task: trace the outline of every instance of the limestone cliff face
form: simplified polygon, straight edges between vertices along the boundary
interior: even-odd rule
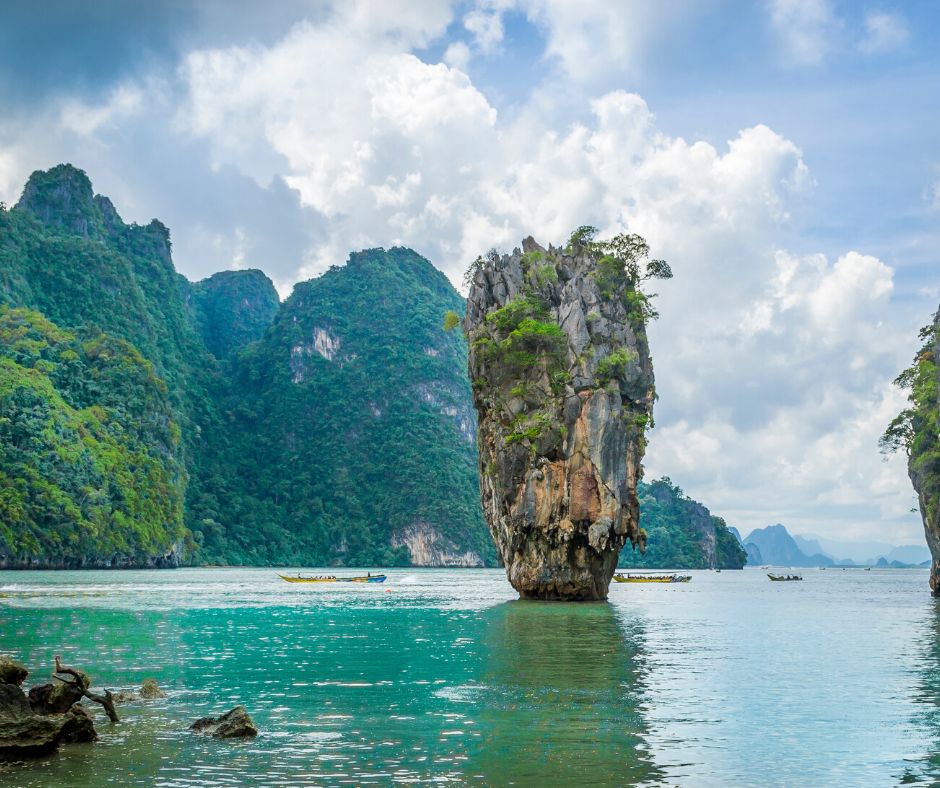
[[[629,281],[606,270],[599,253],[588,248],[544,249],[529,237],[511,255],[493,256],[475,270],[469,294],[464,328],[470,341],[469,366],[479,424],[478,440],[483,511],[511,583],[523,597],[551,599],[605,599],[619,553],[627,539],[640,544],[636,490],[654,394],[654,379],[642,315],[636,311],[636,293]]]
[[[937,431],[940,420],[940,404],[937,393],[940,388],[940,366],[936,363],[940,355],[940,310],[934,317],[932,324],[925,332],[926,343],[915,360],[915,364],[911,371],[911,396],[912,408],[906,412],[911,436],[908,443],[908,473],[916,493],[924,527],[926,540],[932,556],[929,584],[933,595],[940,598],[940,436]]]

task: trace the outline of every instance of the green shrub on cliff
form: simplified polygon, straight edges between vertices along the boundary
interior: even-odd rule
[[[628,365],[632,362],[636,360],[636,354],[626,348],[619,348],[598,362],[596,369],[596,375],[600,383],[605,383],[614,379],[622,379],[626,373]]]

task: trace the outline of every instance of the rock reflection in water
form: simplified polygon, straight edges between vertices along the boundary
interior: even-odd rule
[[[921,656],[920,679],[915,698],[916,702],[913,723],[915,730],[926,734],[930,742],[926,753],[916,763],[906,766],[898,779],[899,784],[919,784],[940,785],[940,600],[930,600],[931,609],[925,629],[930,635],[924,639],[923,652]]]
[[[487,697],[481,708],[482,741],[466,772],[490,784],[620,785],[656,782],[657,774],[644,744],[644,724],[639,708],[644,689],[635,661],[637,639],[626,637],[611,606],[606,603],[547,603],[516,600],[489,610],[485,638],[487,648],[482,679]]]

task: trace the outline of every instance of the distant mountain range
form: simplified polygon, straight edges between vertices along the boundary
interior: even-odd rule
[[[748,555],[748,566],[765,565],[803,567],[834,566],[869,566],[901,568],[915,566],[929,566],[930,554],[927,546],[913,545],[898,546],[876,542],[842,542],[809,535],[791,535],[781,523],[754,530],[743,539],[735,528],[730,528],[731,533],[738,539]]]

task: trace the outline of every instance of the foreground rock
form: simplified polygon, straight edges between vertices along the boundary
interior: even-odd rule
[[[166,698],[167,694],[159,687],[155,679],[151,678],[144,679],[140,692],[141,698],[146,700],[155,699]]]
[[[243,706],[239,705],[218,718],[208,717],[198,719],[190,726],[191,730],[202,732],[217,738],[249,738],[258,735],[258,730],[253,721]]]
[[[32,706],[29,698],[18,685],[10,683],[0,684],[0,760],[15,760],[46,755],[65,743],[94,741],[97,737],[92,720],[80,705],[73,705],[62,713],[46,714]]]
[[[469,367],[479,424],[479,456],[482,502],[485,516],[512,585],[526,598],[585,600],[605,599],[620,550],[628,539],[643,548],[636,491],[654,395],[654,379],[644,325],[653,312],[639,288],[639,263],[646,259],[647,246],[636,236],[622,236],[603,249],[584,231],[564,249],[542,248],[530,237],[510,255],[492,254],[473,268],[464,327],[470,344]]]
[[[7,657],[0,657],[0,684],[10,684],[18,686],[28,677],[28,670],[22,665]]]

